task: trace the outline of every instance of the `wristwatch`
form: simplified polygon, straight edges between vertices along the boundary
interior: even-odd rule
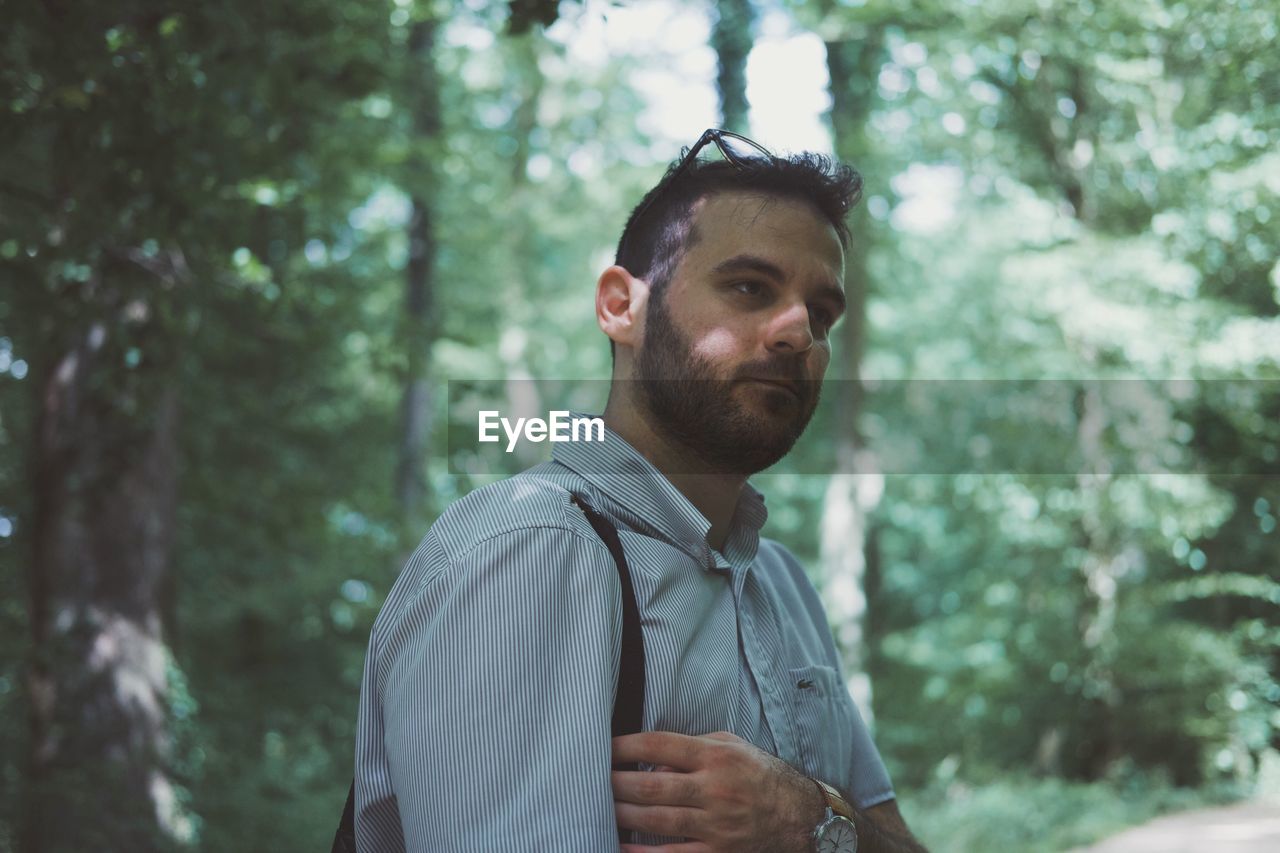
[[[858,843],[856,828],[852,820],[854,810],[834,787],[815,779],[816,783],[823,794],[826,804],[824,817],[813,832],[814,848],[817,853],[857,853]]]

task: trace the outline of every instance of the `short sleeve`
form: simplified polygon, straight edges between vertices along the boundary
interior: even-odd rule
[[[387,780],[395,795],[405,846],[410,850],[474,849],[596,851],[617,846],[617,836],[610,783],[610,730],[622,610],[615,566],[603,544],[565,528],[514,529],[478,543],[436,576],[401,612],[382,642],[381,683],[364,687],[377,690]]]

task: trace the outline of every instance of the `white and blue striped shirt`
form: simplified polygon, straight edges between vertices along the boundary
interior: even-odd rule
[[[607,548],[569,496],[576,491],[618,528],[639,604],[646,655],[644,728],[696,735],[728,730],[850,794],[860,809],[894,798],[884,765],[840,677],[839,661],[819,598],[791,553],[758,533],[767,515],[760,493],[745,486],[722,552],[707,545],[708,521],[660,472],[614,432],[606,430],[605,442],[558,443],[551,461],[457,500],[432,526],[392,588],[371,632],[361,692],[356,745],[356,832],[360,851],[439,850],[616,851],[618,843],[610,781],[611,723],[621,632],[621,593],[617,570]]]

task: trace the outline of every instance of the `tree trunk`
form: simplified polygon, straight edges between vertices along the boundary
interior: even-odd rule
[[[28,576],[33,647],[29,678],[30,726],[25,813],[20,846],[24,851],[101,850],[155,850],[191,839],[192,825],[178,803],[167,767],[170,744],[167,692],[171,660],[164,636],[162,610],[170,582],[177,475],[178,382],[172,367],[174,353],[148,350],[130,366],[130,344],[149,339],[138,332],[158,311],[138,297],[105,311],[42,370],[31,458],[33,551]],[[98,282],[92,287],[108,301],[120,293]]]
[[[400,448],[395,480],[395,491],[403,530],[408,540],[417,541],[425,522],[430,495],[425,455],[431,434],[434,397],[429,379],[431,353],[439,328],[435,312],[433,267],[436,253],[435,225],[430,199],[435,188],[433,164],[441,133],[439,79],[433,62],[438,22],[431,18],[413,22],[409,35],[405,91],[409,94],[413,133],[407,191],[411,200],[411,217],[407,228],[408,246],[405,313],[401,327],[401,341],[407,358],[400,414]]]
[[[866,628],[868,567],[878,563],[867,551],[875,544],[867,529],[867,518],[883,494],[884,480],[873,454],[866,446],[858,426],[865,394],[861,379],[861,363],[866,344],[866,299],[871,285],[866,261],[870,220],[859,206],[849,218],[854,242],[846,254],[847,314],[838,329],[837,357],[829,390],[837,424],[844,425],[835,437],[835,473],[827,487],[821,521],[821,567],[825,596],[844,656],[850,690],[869,725],[873,724],[872,689],[869,676]],[[826,42],[832,104],[831,121],[836,155],[842,160],[866,169],[867,151],[864,130],[874,104],[875,83],[883,56],[877,32],[871,37]]]
[[[529,368],[530,329],[539,323],[540,287],[537,272],[541,267],[535,237],[539,223],[533,221],[531,211],[537,209],[531,196],[543,190],[531,185],[527,174],[531,151],[530,140],[538,126],[537,113],[546,81],[538,63],[545,37],[539,31],[508,38],[512,59],[512,69],[518,78],[517,101],[509,131],[518,144],[511,162],[510,206],[515,212],[504,248],[506,253],[500,262],[506,264],[505,287],[500,302],[503,306],[503,328],[498,341],[498,352],[505,375],[505,405],[513,417],[544,417],[546,413],[540,387]],[[544,460],[545,446],[522,441],[515,448],[517,465],[527,468]]]
[[[1084,557],[1081,564],[1082,602],[1077,625],[1085,657],[1083,702],[1086,737],[1070,746],[1074,754],[1070,771],[1089,779],[1100,778],[1121,749],[1116,735],[1115,716],[1121,697],[1113,672],[1118,646],[1115,629],[1117,615],[1119,579],[1141,555],[1137,548],[1127,547],[1106,519],[1112,514],[1107,501],[1113,478],[1106,452],[1104,436],[1108,421],[1098,381],[1081,386],[1076,392],[1077,440],[1084,468],[1076,479],[1084,496],[1081,523],[1081,535]]]
[[[746,92],[746,64],[753,42],[754,11],[750,0],[717,0],[716,12],[711,41],[718,58],[717,84],[723,127],[745,135],[749,128],[749,107]]]
[[[411,215],[408,229],[409,258],[405,278],[405,306],[403,343],[406,354],[406,371],[400,409],[400,443],[396,479],[396,496],[402,522],[409,533],[421,526],[428,497],[428,482],[426,476],[426,450],[431,431],[433,396],[428,377],[432,339],[429,314],[433,297],[430,267],[434,252],[434,231],[430,207],[422,198],[415,196],[411,200]]]

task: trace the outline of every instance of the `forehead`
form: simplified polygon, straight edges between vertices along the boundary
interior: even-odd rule
[[[815,206],[803,200],[736,191],[713,194],[698,201],[694,207],[690,243],[684,260],[690,268],[708,266],[743,252],[766,256],[780,265],[800,273],[820,266],[839,281],[843,276],[844,252],[835,228]]]

